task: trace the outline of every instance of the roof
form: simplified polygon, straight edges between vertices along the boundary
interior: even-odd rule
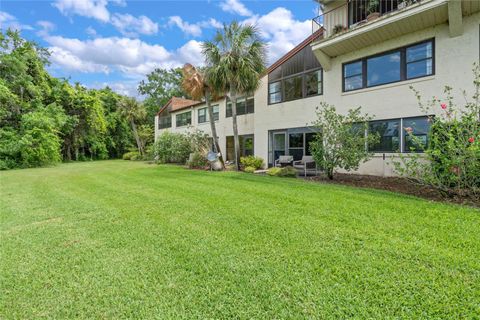
[[[274,63],[267,69],[266,74],[270,73],[289,59],[308,45],[319,38],[323,35],[323,27],[315,32],[295,47],[287,53]]]
[[[184,109],[200,104],[204,103],[200,101],[199,101],[181,98],[176,97],[172,97],[159,111],[156,115],[159,115],[170,106],[171,106],[170,112],[178,111]]]

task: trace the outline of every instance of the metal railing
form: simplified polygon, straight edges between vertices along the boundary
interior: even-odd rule
[[[312,19],[312,34],[321,28],[324,28],[323,37],[327,38],[364,24],[381,16],[394,11],[405,8],[410,5],[421,1],[419,0],[347,0],[344,4],[325,12],[318,16]]]

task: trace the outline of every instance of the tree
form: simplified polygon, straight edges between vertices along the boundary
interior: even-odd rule
[[[211,97],[217,97],[211,85],[207,83],[205,75],[206,70],[199,70],[190,64],[185,64],[183,68],[183,78],[182,85],[185,91],[189,93],[192,98],[196,100],[200,100],[204,99],[206,103],[208,112],[212,136],[214,143],[215,148],[215,152],[220,153],[220,159],[219,159],[224,167],[224,163],[218,139],[213,111],[213,108],[211,104]]]
[[[138,133],[136,122],[144,119],[146,115],[146,111],[142,104],[136,101],[136,99],[128,97],[124,97],[120,102],[119,107],[120,112],[123,117],[130,123],[133,135],[135,139],[137,145],[138,151],[143,158],[144,155],[144,148],[141,140]]]
[[[155,116],[161,106],[165,105],[173,96],[189,98],[189,95],[182,89],[182,69],[178,68],[169,70],[157,68],[147,75],[147,79],[140,82],[138,86],[138,91],[141,95],[145,95],[144,105],[146,109],[147,122],[153,125]]]
[[[361,112],[361,108],[349,109],[346,115],[337,114],[335,107],[323,102],[317,110],[317,119],[313,124],[319,131],[314,140],[310,145],[312,154],[317,164],[324,169],[329,179],[333,179],[335,168],[341,168],[347,170],[357,170],[360,164],[370,159],[373,154],[368,151],[367,145],[376,143],[378,136],[371,134],[366,135],[368,127],[368,122],[372,118],[366,114],[362,116]]]
[[[254,92],[258,87],[260,83],[260,77],[265,69],[265,51],[266,45],[260,38],[259,33],[256,27],[249,25],[243,25],[237,22],[233,22],[229,25],[224,24],[223,30],[218,30],[213,40],[203,43],[203,52],[208,66],[206,75],[207,83],[210,83],[216,92],[225,92],[232,103],[232,116],[234,139],[236,168],[240,171],[240,147],[238,134],[236,105],[238,96]]]

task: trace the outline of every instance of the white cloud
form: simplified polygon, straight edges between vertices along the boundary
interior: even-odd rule
[[[240,0],[225,0],[220,3],[220,7],[223,11],[231,13],[240,15],[241,16],[252,16],[252,12],[248,9],[245,6]]]
[[[203,21],[198,22],[194,24],[185,21],[179,16],[171,16],[168,23],[171,27],[173,25],[178,27],[180,29],[186,34],[191,36],[198,37],[202,35],[202,28],[220,28],[223,26],[220,22],[213,18]]]
[[[273,10],[265,15],[261,16],[256,15],[243,21],[244,24],[250,24],[255,25],[259,28],[261,35],[266,41],[268,45],[268,61],[270,65],[301,42],[311,34],[311,20],[300,21],[295,19],[291,11],[282,7],[280,7]]]
[[[189,35],[196,36],[200,36],[202,32],[201,28],[199,25],[195,24],[191,24],[185,21],[179,16],[171,16],[169,19],[169,25],[175,25],[179,28],[185,33]]]
[[[52,53],[52,61],[55,67],[64,67],[69,70],[87,73],[101,72],[106,73],[116,71],[122,72],[124,76],[132,79],[142,77],[156,68],[166,68],[179,67],[188,62],[198,65],[203,64],[203,59],[201,53],[201,43],[195,40],[191,40],[178,49],[170,51],[166,50],[163,46],[149,44],[138,39],[123,38],[117,37],[99,38],[87,40],[82,40],[57,36],[48,36],[44,38],[50,45],[50,49]]]
[[[97,31],[92,27],[90,26],[86,28],[85,31],[88,35],[92,37],[96,37],[97,35]]]
[[[4,29],[5,30],[11,28],[9,29],[18,30],[34,30],[32,29],[34,28],[29,25],[25,25],[20,23],[17,19],[17,18],[3,11],[0,11],[0,29]]]
[[[49,21],[43,20],[39,20],[41,21],[37,21],[37,24],[40,28],[41,29],[37,31],[37,35],[42,36],[46,36],[52,31],[56,29],[56,25],[53,23]]]
[[[129,14],[117,14],[112,15],[111,24],[117,28],[123,35],[130,36],[135,36],[138,34],[143,34],[147,35],[156,34],[158,31],[158,24],[154,22],[147,17],[143,15],[136,17]]]
[[[61,13],[67,16],[74,15],[74,14],[86,17],[94,18],[100,21],[104,22],[108,22],[110,19],[110,13],[106,7],[109,1],[105,0],[56,0],[53,4]]]

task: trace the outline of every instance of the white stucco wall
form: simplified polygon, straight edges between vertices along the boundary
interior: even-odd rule
[[[336,106],[338,112],[345,112],[351,108],[362,106],[362,110],[372,115],[377,119],[385,119],[402,118],[423,115],[419,108],[415,97],[409,86],[413,85],[427,99],[433,96],[442,97],[445,84],[454,87],[457,101],[460,105],[464,102],[460,93],[461,89],[473,94],[473,75],[471,71],[474,63],[479,61],[479,36],[480,13],[463,18],[464,31],[462,35],[454,38],[450,37],[448,24],[440,25],[403,36],[333,58],[331,70],[323,73],[323,95],[268,106],[268,76],[263,77],[259,88],[255,94],[255,114],[238,116],[239,135],[254,134],[254,153],[267,161],[268,157],[268,130],[304,127],[314,122],[316,108],[322,100]],[[432,38],[435,38],[435,72],[432,76],[343,93],[342,88],[342,64],[347,62]],[[384,156],[381,152],[371,160],[360,167],[358,173],[389,176],[394,174],[392,166],[388,163],[392,154],[387,154],[384,161]],[[220,119],[216,122],[221,149],[225,152],[226,136],[233,135],[231,118],[225,118],[225,100],[220,101]],[[192,125],[210,134],[210,127],[208,122],[198,125],[198,109],[205,106],[201,105],[193,108]],[[172,114],[172,132],[181,132],[187,130],[187,127],[175,128],[175,114]],[[156,136],[161,133],[155,120]]]

